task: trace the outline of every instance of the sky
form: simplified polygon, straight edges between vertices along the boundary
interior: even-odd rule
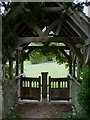
[[[88,6],[88,7],[84,5],[84,10],[83,11],[86,15],[86,16],[90,17],[90,11],[89,13],[90,9],[90,6]],[[74,3],[78,4],[76,3],[80,2],[89,2],[90,0],[74,0]]]

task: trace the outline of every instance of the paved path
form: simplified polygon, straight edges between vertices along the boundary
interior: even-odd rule
[[[63,118],[61,117],[66,115],[65,114],[73,112],[72,111],[71,104],[69,103],[58,103],[60,102],[57,103],[53,102],[55,103],[51,102],[37,102],[27,103],[21,102],[23,103],[19,103],[16,109],[17,109],[17,112],[19,112],[22,118]]]

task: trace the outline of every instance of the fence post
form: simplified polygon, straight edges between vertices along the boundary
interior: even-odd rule
[[[47,78],[48,72],[44,72],[40,73],[42,74],[42,101],[45,100],[46,102],[47,98]]]

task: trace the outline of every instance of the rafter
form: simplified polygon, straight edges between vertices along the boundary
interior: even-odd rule
[[[78,57],[82,64],[84,63],[84,56],[83,55],[77,47],[73,44],[66,44],[71,50],[72,52],[76,54],[77,58]]]
[[[71,59],[69,55],[63,50],[65,49],[60,49],[60,50],[62,53],[68,60],[70,63],[70,59]]]

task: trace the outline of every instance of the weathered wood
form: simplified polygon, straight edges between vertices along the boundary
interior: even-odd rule
[[[10,80],[13,80],[13,60],[11,59],[9,59],[9,72]]]
[[[46,6],[45,11],[50,12],[61,12],[63,9],[60,7],[47,7]]]
[[[90,62],[90,45],[86,45],[88,46],[85,46],[84,50],[85,49],[84,57],[85,63],[86,64],[88,64],[89,66]]]
[[[44,32],[39,28],[40,27],[33,23],[29,23],[27,24],[31,30],[31,28],[36,31],[39,36],[43,36]]]
[[[68,18],[66,21],[67,24],[70,25],[71,28],[81,37],[85,40],[87,37],[87,35],[81,30],[83,29],[79,29],[81,28],[76,24],[75,23],[71,18]]]
[[[72,74],[75,79],[75,70],[76,58],[73,62],[73,72],[72,70],[73,73]]]
[[[84,56],[83,55],[77,47],[73,44],[65,44],[72,50],[70,51],[74,52],[81,62],[83,65],[84,61]]]
[[[60,50],[65,57],[67,58],[68,62],[70,62],[71,57],[63,50]]]
[[[60,22],[57,28],[56,35],[58,36],[61,29],[61,27],[64,21],[65,15],[66,14],[63,14]]]
[[[19,74],[19,60],[18,55],[19,53],[17,49],[16,52],[16,56],[17,54],[16,59],[16,76],[20,75]]]
[[[69,43],[77,44],[84,44],[82,40],[82,43],[80,43],[73,41],[73,40],[77,38],[81,40],[84,38],[78,37],[50,37],[46,36],[42,36],[40,37],[19,37],[18,40],[19,38],[19,43],[23,44],[22,43],[36,42],[56,42],[67,43],[71,44]],[[74,43],[74,42],[75,42],[76,43]]]
[[[55,21],[50,24],[48,28],[44,33],[44,35],[48,35],[50,31],[52,31],[56,26],[60,24],[61,19],[56,19]]]
[[[40,73],[42,74],[42,100],[47,100],[47,78],[48,72],[44,72]]]
[[[23,50],[30,49],[49,49],[47,50],[51,49],[49,50],[54,49],[58,49],[65,50],[69,50],[69,47],[65,46],[28,46],[22,49],[25,49]]]
[[[72,74],[72,61],[71,50],[69,53],[70,59],[71,57],[69,64],[69,74]]]
[[[81,18],[77,13],[76,14],[74,10],[74,13],[70,8],[69,10],[68,8],[67,13],[72,20],[73,21],[77,24],[75,25],[78,25],[83,32],[88,36],[90,36],[90,23],[89,23],[82,18],[84,17]],[[71,17],[70,14],[70,13],[72,13]]]

